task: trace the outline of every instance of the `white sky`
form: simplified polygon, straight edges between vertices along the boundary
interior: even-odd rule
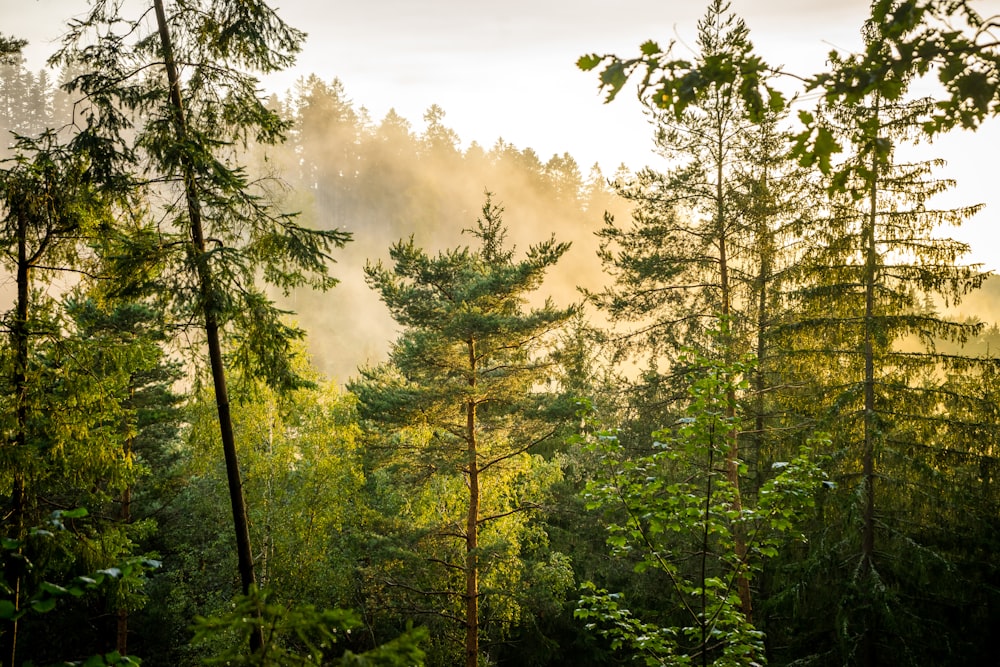
[[[434,103],[446,110],[445,123],[457,132],[465,145],[474,140],[488,148],[500,137],[522,149],[532,147],[544,162],[555,153],[570,152],[585,173],[595,161],[610,175],[621,162],[634,169],[654,161],[650,128],[628,89],[610,106],[597,93],[597,73],[577,71],[574,63],[580,55],[592,52],[634,56],[643,40],[654,39],[664,46],[673,38],[692,45],[696,20],[703,14],[706,2],[683,0],[358,0],[334,3],[315,0],[273,0],[283,19],[310,34],[295,70],[265,80],[266,88],[283,94],[299,76],[315,73],[325,80],[340,78],[355,105],[366,107],[376,122],[392,107],[421,130],[423,112]],[[820,71],[831,48],[851,51],[860,47],[859,28],[867,12],[868,0],[732,0],[732,9],[745,19],[758,52],[770,63],[804,76]],[[946,201],[950,206],[986,202],[986,210],[954,234],[973,245],[972,260],[1000,270],[1000,187],[995,178],[995,149],[1000,143],[1000,120],[993,120],[976,135],[957,135],[937,141],[927,156],[943,157],[950,163],[939,175],[957,179],[959,185]],[[38,70],[53,50],[66,20],[87,10],[86,0],[0,0],[0,32],[29,39],[28,66]],[[974,1],[982,14],[1000,13],[1000,0]]]

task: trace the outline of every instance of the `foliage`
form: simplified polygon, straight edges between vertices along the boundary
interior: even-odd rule
[[[597,478],[589,483],[585,492],[589,509],[602,509],[610,519],[608,543],[613,557],[631,560],[637,573],[655,571],[672,596],[658,621],[642,621],[628,608],[620,595],[586,584],[575,615],[610,640],[613,649],[628,648],[648,665],[675,664],[754,665],[764,661],[763,635],[741,610],[737,581],[760,571],[763,560],[774,557],[787,538],[804,539],[795,522],[814,505],[814,496],[824,475],[810,458],[810,449],[805,447],[793,461],[774,463],[775,474],[760,488],[756,507],[734,505],[738,492],[726,475],[727,434],[741,425],[728,416],[727,397],[732,391],[748,389],[751,362],[727,364],[697,356],[688,360],[698,375],[689,388],[689,406],[675,428],[654,433],[653,453],[624,459],[622,447],[614,433],[600,433],[591,443],[605,461]],[[751,557],[740,557],[736,539],[742,533]]]
[[[369,651],[360,654],[344,649],[342,645],[351,632],[361,626],[361,621],[353,612],[337,609],[318,610],[312,605],[287,606],[275,601],[269,592],[253,589],[249,595],[237,597],[227,612],[213,617],[196,617],[194,621],[194,642],[198,643],[218,634],[234,635],[242,639],[233,648],[204,660],[205,665],[238,665],[262,667],[284,667],[316,665],[363,667],[409,667],[424,665],[424,653],[420,646],[428,634],[423,628],[410,629],[395,639]],[[265,639],[262,647],[248,656],[238,646],[245,646],[254,630],[259,630]]]
[[[0,34],[0,64],[8,60],[20,55],[21,50],[28,44],[24,39],[18,39]]]
[[[10,631],[9,623],[29,615],[48,614],[64,602],[106,592],[111,588],[142,587],[147,574],[160,567],[160,562],[145,558],[129,557],[109,567],[79,575],[58,583],[45,579],[46,561],[57,557],[60,552],[74,550],[73,543],[84,539],[73,527],[75,522],[88,516],[87,509],[79,508],[71,510],[54,510],[44,525],[32,527],[24,538],[18,539],[5,536],[0,539],[0,619],[5,633]],[[86,666],[109,665],[139,665],[140,659],[121,655],[114,651],[103,655],[94,655],[79,663],[60,663],[64,665],[79,664]],[[16,578],[30,583],[29,587],[17,594],[14,586]]]
[[[114,235],[124,250],[111,263],[123,295],[160,299],[161,307],[185,326],[197,320],[204,335],[214,387],[243,594],[256,584],[246,505],[232,424],[221,333],[229,333],[230,360],[249,376],[259,376],[278,389],[291,389],[302,383],[292,370],[293,343],[305,333],[288,325],[260,282],[287,293],[299,286],[328,289],[337,282],[328,274],[331,249],[342,247],[351,237],[340,230],[313,230],[298,224],[294,216],[277,210],[266,183],[254,182],[242,164],[237,146],[279,143],[287,126],[260,98],[256,80],[247,70],[268,73],[291,64],[304,34],[287,26],[265,2],[176,2],[168,9],[164,0],[153,0],[134,18],[126,18],[122,3],[96,1],[88,17],[72,23],[56,60],[85,72],[66,85],[68,90],[81,92],[90,106],[81,132],[72,139],[74,147],[100,145],[101,152],[90,151],[98,178],[111,192],[126,192],[141,184],[142,202],[157,207],[157,216],[131,229],[117,228]],[[145,76],[150,67],[162,68],[162,76]],[[251,647],[261,645],[261,636],[251,636]]]
[[[284,291],[305,285],[327,290],[337,282],[327,274],[331,248],[342,247],[350,236],[338,230],[312,230],[297,223],[296,216],[273,208],[275,185],[248,174],[235,147],[279,142],[287,124],[257,96],[256,81],[244,68],[257,68],[266,73],[290,63],[302,35],[284,24],[265,3],[206,3],[204,7],[184,3],[167,18],[170,29],[177,33],[175,58],[191,69],[179,93],[185,136],[177,136],[175,102],[161,79],[128,76],[161,61],[159,33],[143,34],[148,28],[143,18],[128,19],[109,3],[98,2],[86,19],[74,23],[56,60],[85,70],[66,86],[84,95],[92,106],[84,129],[73,140],[74,147],[99,142],[109,149],[98,169],[108,170],[108,178],[141,183],[149,200],[164,212],[161,221],[120,236],[121,249],[115,257],[121,293],[156,295],[181,323],[207,310],[232,337],[233,361],[246,371],[259,374],[278,386],[293,386],[296,381],[286,358],[303,332],[282,322],[281,312],[257,284],[262,281]],[[197,182],[196,209],[177,190]],[[193,237],[195,223],[202,227]],[[153,261],[156,271],[145,268]],[[140,179],[143,171],[152,179]]]
[[[353,398],[329,382],[325,382],[302,361],[296,371],[315,386],[278,393],[259,380],[235,375],[233,420],[244,477],[251,536],[259,550],[254,561],[257,577],[275,604],[294,605],[306,600],[322,609],[356,604],[357,561],[365,554],[358,545],[367,517],[367,502],[361,497],[361,465]],[[203,387],[195,389],[185,412],[187,426],[181,455],[175,465],[173,486],[147,501],[146,510],[156,516],[160,527],[151,542],[166,564],[153,583],[151,609],[138,615],[135,623],[152,629],[145,654],[165,664],[199,660],[233,637],[222,633],[188,647],[190,619],[195,616],[215,616],[224,612],[238,589],[231,575],[234,561],[231,537],[226,530],[226,508],[214,500],[223,494],[227,481],[224,466],[217,456],[219,436],[215,426],[217,417],[211,392]],[[353,641],[367,641],[367,634],[354,633]]]
[[[805,91],[821,91],[827,103],[851,105],[878,91],[890,101],[898,101],[914,79],[935,72],[945,94],[937,101],[935,113],[921,127],[930,136],[958,126],[973,129],[1000,110],[1000,52],[992,31],[996,25],[976,12],[969,0],[875,0],[865,26],[866,48],[863,53],[844,56],[833,50],[829,56],[830,70],[806,78]],[[722,53],[698,63],[671,57],[674,41],[664,49],[653,41],[646,41],[637,58],[623,59],[613,55],[587,54],[576,61],[579,68],[587,72],[603,65],[599,78],[601,90],[607,89],[607,102],[613,100],[633,75],[640,72],[639,95],[680,118],[687,108],[705,97],[715,85],[731,86],[743,100],[755,121],[763,118],[767,112],[783,110],[789,103],[783,94],[767,82],[767,75],[774,70],[749,49],[731,53]],[[843,149],[831,132],[808,111],[799,114],[804,128],[796,139],[795,152],[804,165],[817,165],[825,174],[832,170],[831,156]]]

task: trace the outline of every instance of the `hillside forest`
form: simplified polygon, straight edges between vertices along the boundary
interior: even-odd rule
[[[19,665],[464,665],[963,666],[995,664],[1000,611],[1000,330],[991,319],[1000,283],[963,259],[970,249],[948,234],[982,206],[940,207],[940,159],[912,160],[912,146],[958,128],[973,131],[1000,109],[1000,55],[992,21],[961,0],[875,0],[857,54],[832,54],[825,72],[797,73],[795,95],[781,91],[791,79],[756,56],[750,30],[724,0],[708,0],[690,57],[650,40],[633,56],[583,54],[578,62],[608,98],[637,88],[663,168],[603,170],[505,143],[464,145],[436,105],[417,124],[391,111],[376,120],[339,80],[306,75],[282,95],[263,96],[256,77],[290,66],[304,37],[262,0],[92,0],[88,16],[70,21],[47,70],[28,70],[18,35],[0,35],[0,227],[4,299],[0,353],[0,665]]]

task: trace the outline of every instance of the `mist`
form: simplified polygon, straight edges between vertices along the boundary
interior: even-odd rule
[[[473,142],[463,150],[461,138],[447,126],[446,111],[436,106],[429,107],[416,130],[413,123],[390,110],[383,119],[374,120],[350,99],[340,81],[325,82],[313,75],[303,80],[278,103],[295,124],[286,145],[271,150],[268,162],[290,187],[285,206],[301,211],[306,223],[321,229],[341,228],[353,233],[353,241],[336,254],[332,274],[342,282],[327,294],[302,289],[282,304],[296,312],[296,322],[308,332],[308,346],[315,368],[330,378],[343,383],[362,366],[382,362],[400,332],[376,293],[365,284],[363,269],[366,263],[387,262],[390,245],[412,236],[417,245],[432,254],[445,249],[470,245],[475,240],[463,231],[474,227],[488,193],[504,210],[503,219],[516,255],[551,237],[573,244],[537,293],[539,299],[550,297],[560,307],[582,300],[578,287],[595,288],[604,282],[595,233],[603,223],[605,211],[623,208],[597,164],[584,171],[568,152],[543,159],[530,148],[519,148],[501,140],[488,148]]]

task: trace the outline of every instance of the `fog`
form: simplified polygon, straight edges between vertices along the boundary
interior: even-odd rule
[[[539,302],[549,296],[561,307],[582,300],[578,287],[596,288],[603,280],[594,233],[603,223],[604,212],[623,206],[611,195],[606,176],[595,166],[584,169],[567,153],[545,157],[500,140],[486,148],[473,142],[463,150],[461,138],[448,127],[446,112],[434,105],[416,122],[390,111],[383,119],[370,119],[362,106],[353,103],[340,81],[324,81],[314,76],[302,80],[279,103],[296,124],[287,144],[271,151],[268,161],[291,187],[285,205],[302,211],[307,223],[323,229],[340,228],[352,232],[354,241],[336,254],[332,273],[342,282],[327,294],[299,290],[287,303],[309,335],[309,349],[317,369],[341,383],[355,373],[357,366],[381,362],[399,331],[375,293],[364,282],[363,268],[367,262],[387,261],[390,245],[412,235],[417,245],[429,252],[474,244],[475,240],[462,231],[474,227],[488,193],[503,208],[508,242],[520,253],[551,237],[573,244],[536,295]]]

